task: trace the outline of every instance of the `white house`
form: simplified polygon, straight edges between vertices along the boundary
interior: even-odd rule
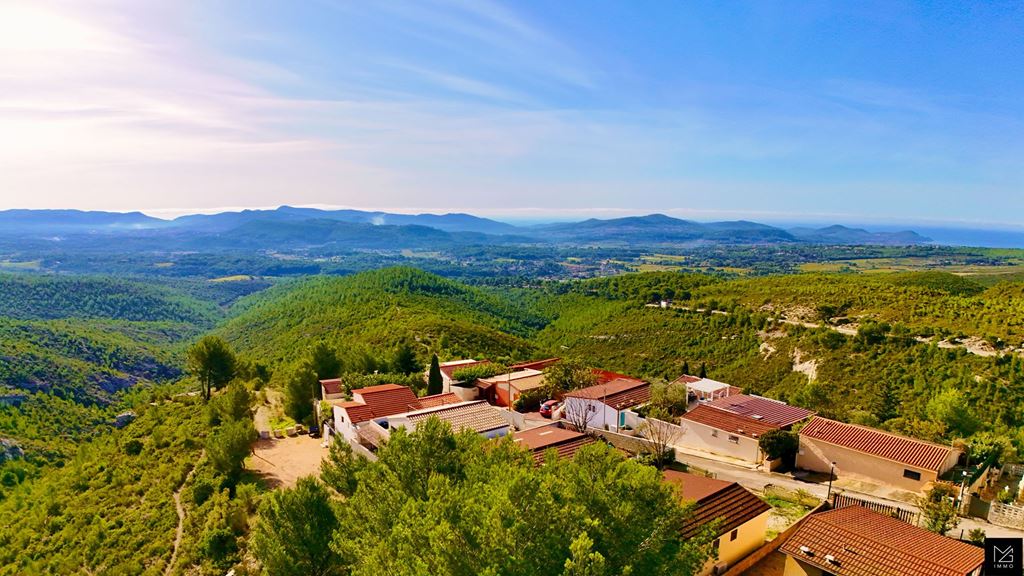
[[[635,427],[639,421],[636,415],[628,409],[650,402],[651,392],[649,383],[629,378],[617,378],[607,382],[569,392],[564,397],[565,404],[563,410],[564,418],[574,425],[579,426],[585,422],[587,428],[605,429],[615,431],[625,426]]]
[[[759,443],[760,437],[769,431],[779,429],[778,425],[703,404],[681,416],[680,423],[682,433],[676,443],[687,448],[742,460],[755,464],[761,464],[764,459]]]
[[[452,394],[443,394],[418,398],[410,388],[395,384],[385,384],[360,389],[352,390],[353,399],[348,401],[330,400],[333,410],[334,430],[350,441],[358,441],[360,429],[374,419],[440,405],[458,402],[458,398]]]

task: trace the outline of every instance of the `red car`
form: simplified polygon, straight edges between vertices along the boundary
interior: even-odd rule
[[[547,400],[541,404],[539,411],[541,416],[547,418],[551,418],[554,411],[558,409],[562,405],[562,401],[552,400]]]

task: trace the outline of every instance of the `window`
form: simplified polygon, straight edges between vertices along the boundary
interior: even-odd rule
[[[734,529],[730,534],[730,541],[734,541],[737,539],[738,535],[738,529]]]
[[[717,539],[713,541],[712,549],[717,550],[719,549],[720,541],[721,540]]]
[[[921,479],[921,473],[916,471],[905,469],[903,472],[903,477],[906,478],[917,481]]]
[[[717,429],[713,429],[711,433],[711,436],[714,437],[718,437],[718,431]]]
[[[739,440],[739,437],[734,435],[729,435],[728,440],[731,443],[738,444]]]

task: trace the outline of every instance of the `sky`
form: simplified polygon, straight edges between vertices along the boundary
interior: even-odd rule
[[[66,208],[145,211],[155,216],[285,204],[421,212],[461,211],[515,220],[659,212],[701,220],[740,218],[768,221],[918,223],[1005,226],[1024,225],[1024,2],[660,2],[393,0],[385,2],[181,0],[0,0],[0,208]]]

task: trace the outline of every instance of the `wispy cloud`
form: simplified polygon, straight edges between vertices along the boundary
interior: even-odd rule
[[[0,8],[0,207],[24,206],[167,209],[171,207],[254,206],[314,203],[415,210],[471,210],[498,215],[524,210],[615,214],[658,211],[696,215],[845,214],[854,197],[875,217],[914,208],[933,215],[949,211],[950,202],[967,218],[986,213],[971,197],[1002,194],[1008,209],[1022,209],[1021,121],[1011,113],[987,112],[968,96],[924,91],[877,80],[825,78],[785,84],[739,78],[732,84],[696,78],[663,87],[673,98],[649,98],[606,74],[598,57],[574,46],[572,36],[530,16],[516,4],[462,0],[327,3],[314,9],[316,33],[268,19],[226,18],[234,27],[215,34],[196,29],[217,7],[202,2],[152,3],[127,0],[7,1]]]

